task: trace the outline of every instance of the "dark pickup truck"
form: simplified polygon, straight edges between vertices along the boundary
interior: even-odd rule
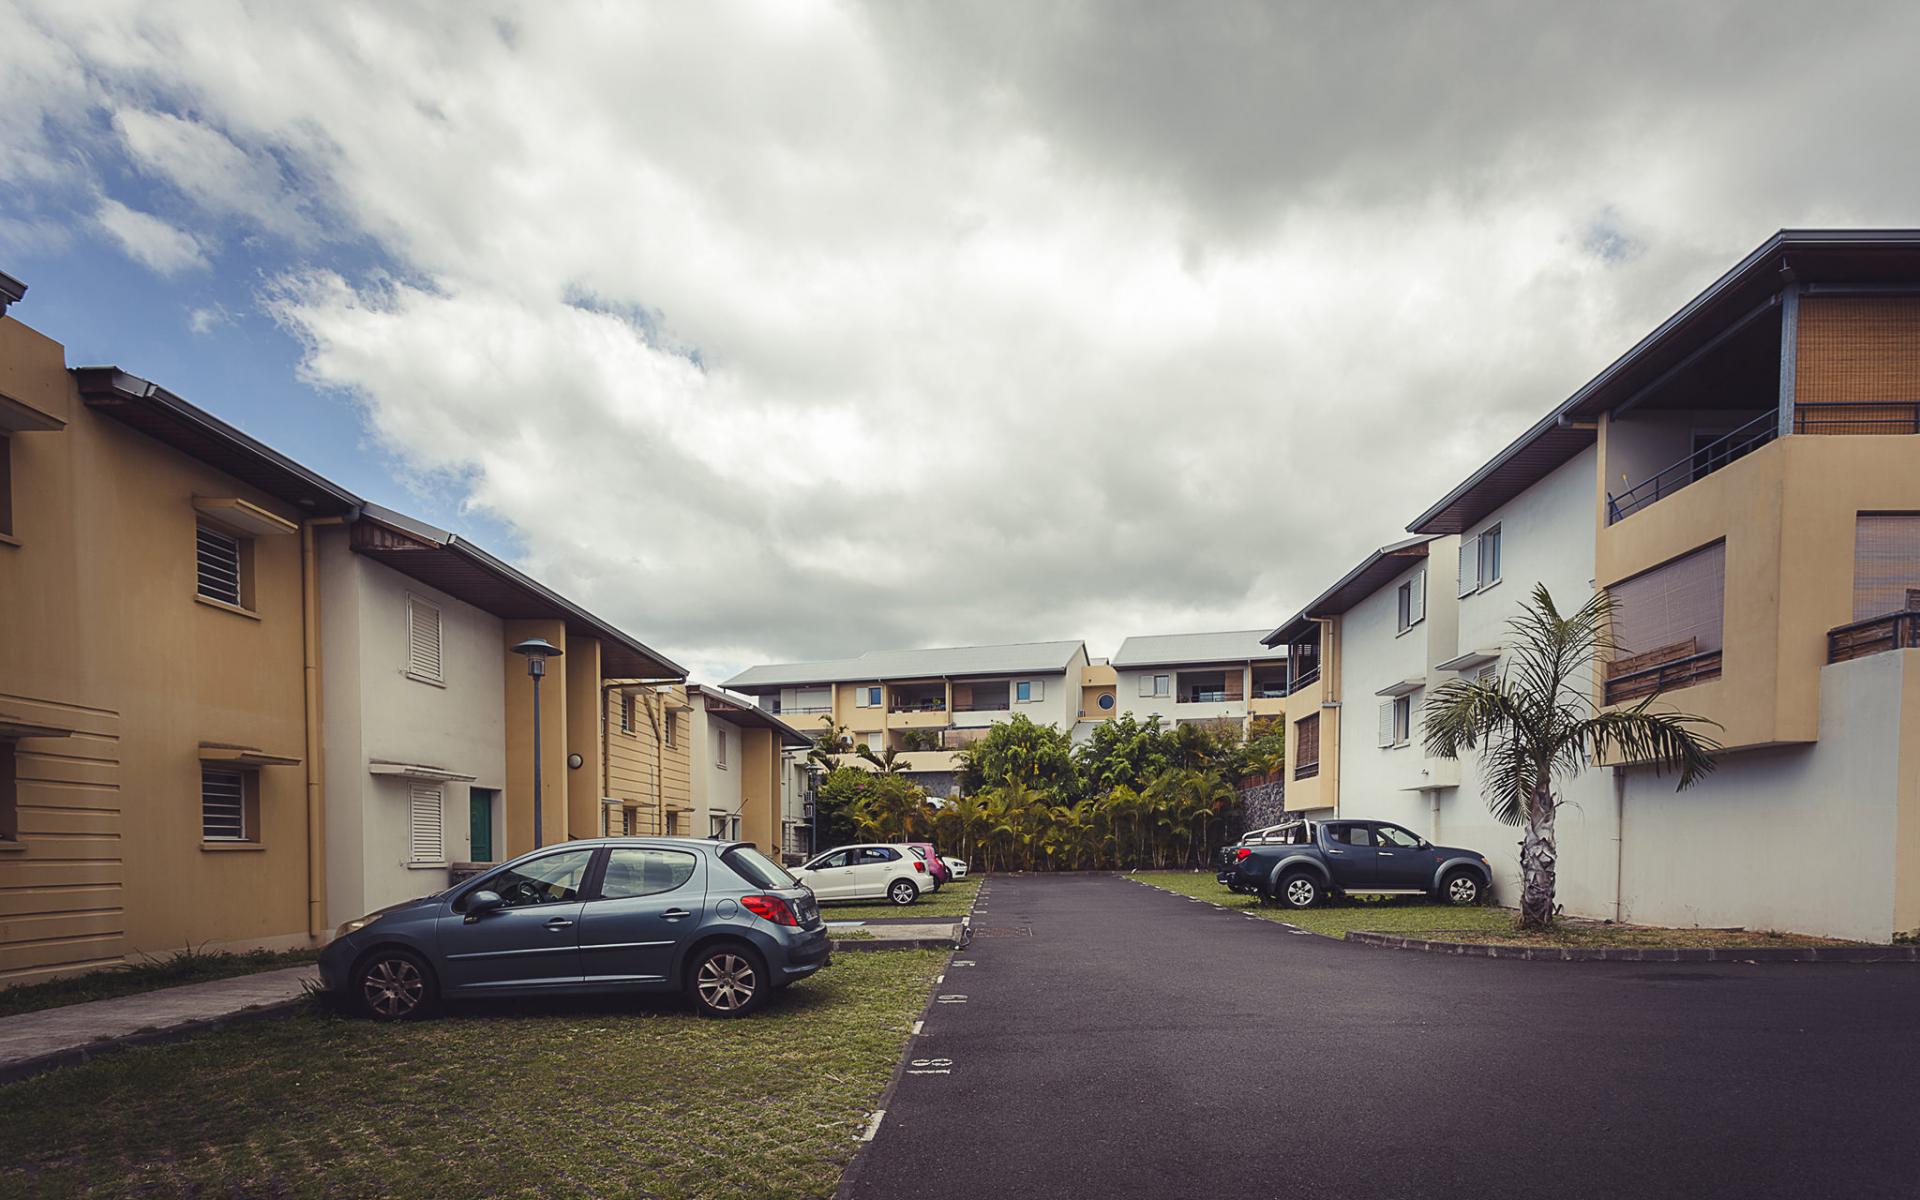
[[[1256,892],[1265,900],[1292,908],[1310,908],[1330,894],[1423,894],[1454,905],[1472,905],[1486,899],[1492,885],[1488,859],[1473,850],[1436,846],[1400,826],[1381,821],[1337,820],[1299,823],[1284,842],[1271,838],[1231,848],[1223,882],[1235,891]]]

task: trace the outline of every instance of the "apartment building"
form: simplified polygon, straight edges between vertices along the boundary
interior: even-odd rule
[[[531,683],[525,659],[510,648],[527,637],[542,637],[563,652],[547,661],[541,696],[543,843],[602,834],[608,757],[598,713],[610,679],[678,677],[684,669],[458,536],[365,501],[353,517],[318,530],[328,885],[330,924],[446,885],[448,875],[512,857],[533,848]]]
[[[957,788],[957,752],[979,739],[991,725],[1023,714],[1036,723],[1071,730],[1081,718],[1083,699],[1090,688],[1096,699],[1105,684],[1099,672],[1090,673],[1085,644],[1076,640],[1008,645],[869,652],[846,660],[753,666],[725,682],[726,690],[754,697],[761,706],[812,738],[829,728],[844,727],[854,746],[865,746],[878,753],[893,750],[909,774],[936,796],[950,794]]]
[[[1609,763],[1566,784],[1558,817],[1560,902],[1572,914],[1665,924],[1746,925],[1873,939],[1920,927],[1920,441],[1920,232],[1785,232],[1774,236],[1411,524],[1420,541],[1385,548],[1269,637],[1291,644],[1289,808],[1397,819],[1438,839],[1480,848],[1504,868],[1498,890],[1512,898],[1517,834],[1487,817],[1476,754],[1461,759],[1456,783],[1420,757],[1415,722],[1422,693],[1445,678],[1505,669],[1510,620],[1538,582],[1570,611],[1603,587],[1615,598],[1614,653],[1591,682],[1596,702],[1625,705],[1657,692],[1661,704],[1714,720],[1726,752],[1713,776],[1683,794],[1645,766]],[[1402,628],[1416,557],[1425,561],[1426,620]],[[1455,602],[1450,633],[1436,618],[1446,584]],[[1376,702],[1377,730],[1348,717],[1367,702]],[[1427,625],[1422,653],[1400,645]]]
[[[558,648],[542,683],[543,839],[550,842],[600,831],[600,696],[611,678],[684,678],[683,669],[461,539],[367,503],[160,387],[112,367],[67,368],[62,346],[9,316],[0,319],[0,700],[0,987],[183,949],[293,948],[323,941],[341,918],[442,886],[459,860],[503,859],[533,846],[532,684],[515,642],[541,636]],[[16,303],[20,288],[0,277],[0,296]]]
[[[710,686],[694,685],[688,689],[694,700],[692,753],[695,761],[703,765],[694,774],[694,805],[705,821],[700,835],[749,841],[774,858],[788,850],[794,821],[789,812],[793,756],[809,748],[812,740],[750,699]]]
[[[1116,677],[1112,707],[1143,720],[1157,715],[1165,726],[1187,723],[1225,724],[1244,734],[1250,717],[1283,715],[1287,683],[1286,646],[1267,644],[1260,630],[1127,637],[1109,663]]]

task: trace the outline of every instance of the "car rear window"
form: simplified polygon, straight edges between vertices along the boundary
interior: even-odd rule
[[[754,886],[766,888],[788,888],[800,886],[799,881],[782,866],[750,846],[739,846],[725,851],[721,856],[722,860],[737,874]]]

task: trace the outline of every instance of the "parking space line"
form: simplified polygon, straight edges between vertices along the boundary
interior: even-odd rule
[[[859,1139],[864,1142],[871,1142],[876,1135],[885,1114],[885,1109],[875,1111],[872,1115],[868,1127]]]

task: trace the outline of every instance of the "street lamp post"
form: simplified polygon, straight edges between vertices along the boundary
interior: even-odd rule
[[[543,846],[542,811],[543,788],[542,769],[542,742],[540,684],[545,674],[546,658],[562,656],[563,650],[542,639],[537,637],[527,639],[513,646],[512,651],[525,656],[533,690],[533,794],[534,849]]]

